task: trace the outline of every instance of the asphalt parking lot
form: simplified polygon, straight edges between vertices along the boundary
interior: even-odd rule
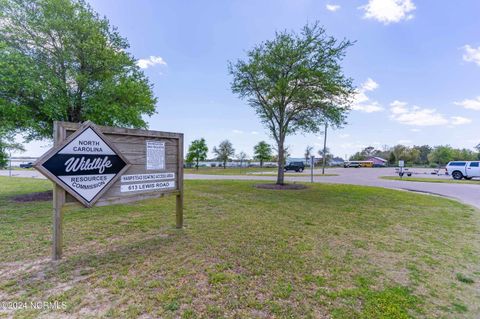
[[[339,176],[314,176],[314,182],[319,183],[334,183],[360,185],[380,187],[425,193],[447,197],[458,200],[464,203],[480,208],[480,185],[418,182],[390,180],[381,179],[380,176],[397,176],[394,168],[327,168],[326,174],[336,174]],[[275,176],[263,176],[260,174],[238,175],[215,175],[185,174],[185,179],[229,180],[276,180]],[[434,175],[430,174],[434,169],[410,169],[414,177],[451,179],[451,177],[443,175]],[[11,176],[30,178],[44,178],[41,174],[34,170],[13,170]],[[310,172],[308,169],[300,176],[286,176],[286,182],[302,182],[306,183],[310,182]],[[9,176],[9,170],[0,170],[0,176]],[[320,174],[322,170],[314,170],[314,174]]]

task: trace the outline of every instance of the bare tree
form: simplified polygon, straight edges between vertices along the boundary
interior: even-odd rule
[[[242,151],[236,155],[237,158],[240,162],[240,167],[243,167],[243,163],[248,157],[248,155],[244,152]]]
[[[213,148],[213,152],[217,155],[217,159],[223,162],[223,166],[225,170],[226,166],[226,162],[235,154],[235,151],[231,142],[227,140],[223,140],[219,145],[218,148],[216,147]]]

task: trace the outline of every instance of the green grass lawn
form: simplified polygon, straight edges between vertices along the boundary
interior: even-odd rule
[[[451,178],[447,179],[434,178],[418,177],[405,177],[401,178],[398,176],[382,176],[379,178],[390,180],[397,180],[406,181],[421,182],[440,183],[444,183],[465,184],[480,184],[480,180],[455,180]]]
[[[277,168],[261,168],[257,167],[239,168],[222,168],[214,167],[216,168],[208,167],[201,167],[197,170],[194,168],[188,168],[184,169],[185,174],[193,174],[216,175],[247,175],[249,174],[267,176],[277,176]],[[303,173],[299,173],[290,171],[289,172],[285,172],[285,176],[311,176],[307,168]],[[338,174],[321,174],[315,173],[314,176],[338,176]]]
[[[297,173],[285,172],[284,175],[285,177],[290,176],[298,176],[309,177],[311,176],[309,172]],[[319,177],[335,176],[338,176],[338,174],[320,174],[316,173],[312,175],[314,176]],[[277,176],[277,173],[264,173],[260,174],[256,174],[254,175],[267,176]]]
[[[66,310],[55,312],[28,309],[15,312],[15,318],[35,318],[41,315],[61,317],[164,318],[476,318],[480,310],[480,218],[477,210],[449,199],[377,188],[342,185],[309,185],[309,189],[298,191],[255,190],[253,181],[185,181],[185,229],[175,230],[174,197],[143,201],[132,204],[88,209],[72,206],[65,213],[65,257],[58,263],[50,263],[51,202],[13,203],[8,197],[18,194],[51,189],[48,181],[0,177],[0,301],[57,301],[66,303]],[[0,317],[12,314],[0,311]]]

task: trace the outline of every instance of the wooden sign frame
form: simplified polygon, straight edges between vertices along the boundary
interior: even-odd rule
[[[183,134],[148,130],[121,128],[116,127],[98,126],[90,122],[81,123],[59,122],[54,122],[54,147],[45,154],[35,163],[35,167],[48,178],[54,181],[53,196],[53,239],[52,256],[53,260],[61,259],[63,251],[63,219],[65,203],[77,200],[88,207],[109,205],[132,202],[150,198],[155,198],[170,195],[176,195],[176,228],[183,228]],[[40,166],[45,162],[45,161],[64,147],[66,142],[70,142],[83,132],[87,127],[91,127],[100,137],[105,136],[107,145],[125,161],[126,165],[109,183],[109,187],[104,187],[95,197],[90,206],[81,196],[77,196],[72,192],[66,192],[58,178]],[[128,175],[129,170],[134,167],[129,159],[129,155],[124,155],[121,149],[118,148],[115,141],[110,140],[109,136],[119,139],[166,139],[175,142],[176,149],[175,160],[176,158],[175,169],[175,188],[164,190],[154,190],[141,193],[121,194],[112,195],[109,188],[118,188],[118,184],[121,176],[125,174]]]

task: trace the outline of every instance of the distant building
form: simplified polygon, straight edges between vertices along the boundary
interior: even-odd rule
[[[384,167],[386,166],[388,161],[387,160],[380,157],[369,157],[365,160],[370,161],[372,161],[374,167]]]

